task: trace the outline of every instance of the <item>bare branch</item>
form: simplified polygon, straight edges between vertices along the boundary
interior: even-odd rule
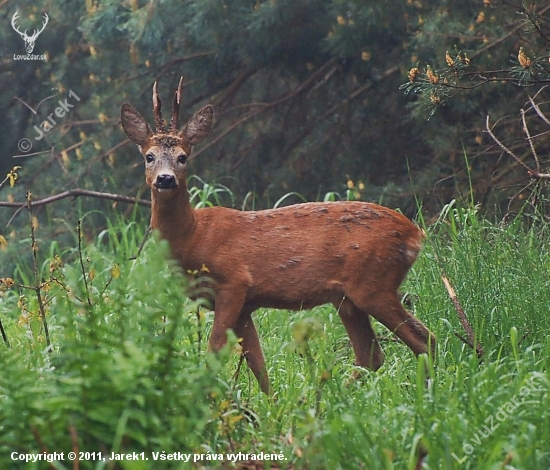
[[[505,35],[473,53],[470,58],[473,58],[482,54],[500,44],[517,32],[525,26],[522,21],[511,30],[507,33]],[[550,3],[541,9],[537,14],[541,16],[545,13],[550,9]]]
[[[46,150],[37,152],[36,152],[25,154],[23,154],[13,155],[12,158],[21,158],[38,155],[48,153],[52,152],[51,151],[51,149]]]
[[[354,90],[348,97],[332,106],[331,108],[304,127],[303,131],[290,142],[284,149],[284,153],[288,153],[312,132],[318,124],[324,121],[339,111],[340,108],[348,104],[352,101],[371,89],[376,85],[394,74],[399,72],[399,67],[395,66],[385,71],[375,80]]]
[[[7,225],[9,225],[13,219],[20,211],[26,207],[37,207],[49,204],[66,198],[83,196],[101,199],[105,199],[120,202],[135,204],[142,206],[151,207],[151,202],[149,201],[116,194],[99,192],[77,188],[75,189],[59,193],[49,197],[33,201],[25,202],[14,202],[0,201],[0,207],[8,207],[17,208],[17,210],[10,220]]]
[[[257,109],[248,112],[241,116],[233,123],[225,128],[222,132],[212,139],[211,139],[209,143],[193,154],[192,158],[195,158],[207,149],[211,147],[242,123],[266,111],[286,102],[294,98],[307,90],[316,83],[316,81],[332,67],[335,67],[336,60],[333,58],[328,61],[312,74],[296,88],[287,94],[271,102],[259,104]]]
[[[539,107],[534,100],[539,93],[546,87],[542,87],[533,98],[529,97],[529,100],[533,108],[537,114],[546,124],[550,125],[550,121],[542,112]]]
[[[495,136],[490,127],[490,118],[488,114],[486,121],[486,129],[489,134],[496,144],[505,152],[513,158],[522,166],[523,166],[531,177],[541,179],[550,179],[550,174],[545,173],[541,173],[532,169],[510,150]]]
[[[38,111],[38,109],[41,105],[43,103],[46,101],[59,95],[59,93],[56,93],[56,94],[48,96],[40,101],[36,107],[36,110],[22,99],[16,96],[14,98],[20,102],[26,107],[35,115],[37,115]]]
[[[525,110],[521,109],[520,113],[521,113],[522,122],[523,126],[523,129],[526,135],[536,164],[537,172],[540,172],[540,165],[537,153],[532,140],[526,121],[525,114]]]

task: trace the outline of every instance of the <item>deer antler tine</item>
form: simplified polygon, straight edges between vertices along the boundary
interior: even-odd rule
[[[160,97],[157,92],[157,82],[154,82],[153,89],[153,107],[155,124],[156,132],[165,132],[165,130],[161,112],[161,102]]]
[[[14,30],[23,37],[25,34],[20,31],[18,26],[17,26],[16,22],[19,17],[19,14],[18,9],[13,16],[12,19],[11,24]]]
[[[178,87],[175,93],[173,103],[173,108],[170,128],[170,132],[177,132],[178,128],[178,123],[180,107],[182,91],[182,86],[184,78],[183,75],[179,81]]]
[[[49,17],[45,11],[43,14],[43,18],[45,21],[43,23],[42,27],[39,32],[39,34],[43,31],[48,23],[49,19]]]

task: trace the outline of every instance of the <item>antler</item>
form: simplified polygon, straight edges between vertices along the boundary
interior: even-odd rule
[[[48,14],[44,12],[43,17],[45,20],[40,30],[35,29],[33,35],[29,37],[26,33],[27,29],[23,32],[20,31],[16,24],[16,21],[19,16],[18,9],[12,17],[11,24],[14,30],[20,34],[25,40],[30,41],[37,38],[40,33],[44,30],[49,20]]]
[[[43,23],[42,28],[39,30],[35,30],[32,37],[34,39],[36,39],[40,33],[44,30],[49,20],[48,14],[44,12],[43,17],[45,20]]]
[[[153,107],[155,124],[156,132],[159,133],[165,133],[166,131],[162,117],[161,110],[161,102],[160,97],[157,92],[157,82],[155,82],[153,86]]]
[[[26,37],[26,29],[24,33],[23,33],[20,31],[16,24],[16,21],[19,16],[18,9],[14,14],[12,18],[11,24],[13,29],[17,32],[23,37]]]
[[[157,91],[157,82],[155,82],[153,86],[153,107],[156,133],[166,133],[166,130],[162,116],[161,109],[161,102],[160,97]],[[174,134],[178,129],[178,123],[183,83],[184,77],[182,76],[179,82],[178,87],[175,93],[173,103],[173,108],[170,125],[169,132]]]
[[[184,78],[182,75],[179,82],[178,87],[175,93],[173,103],[173,108],[171,121],[170,128],[170,132],[177,132],[178,128],[178,123],[180,107],[182,90],[182,86]]]

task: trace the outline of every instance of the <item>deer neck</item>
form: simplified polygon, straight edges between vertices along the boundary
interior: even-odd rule
[[[191,206],[187,189],[185,186],[180,186],[175,190],[175,194],[159,194],[157,190],[153,189],[151,195],[152,204],[151,209],[151,228],[159,231],[162,238],[166,239],[172,247],[174,242],[181,244],[183,238],[189,237],[194,233],[197,223],[195,211]]]

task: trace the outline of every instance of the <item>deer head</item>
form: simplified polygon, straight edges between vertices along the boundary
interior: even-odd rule
[[[174,99],[170,128],[166,130],[161,113],[161,101],[157,91],[157,82],[153,86],[153,107],[156,132],[153,132],[145,120],[137,110],[127,103],[123,105],[121,111],[122,126],[128,138],[137,144],[145,158],[146,172],[146,182],[153,192],[160,193],[173,193],[180,187],[186,188],[186,163],[190,156],[193,146],[203,141],[209,133],[212,125],[213,109],[210,105],[204,107],[190,119],[182,130],[178,132],[178,123],[182,89],[183,77],[181,77]]]
[[[25,47],[28,54],[32,53],[34,48],[36,39],[41,33],[47,25],[49,18],[45,12],[43,15],[44,21],[41,29],[37,30],[35,29],[33,34],[29,37],[26,33],[27,29],[23,32],[20,31],[16,24],[16,21],[19,16],[18,10],[16,11],[12,18],[11,24],[14,30],[22,37],[25,42]]]

